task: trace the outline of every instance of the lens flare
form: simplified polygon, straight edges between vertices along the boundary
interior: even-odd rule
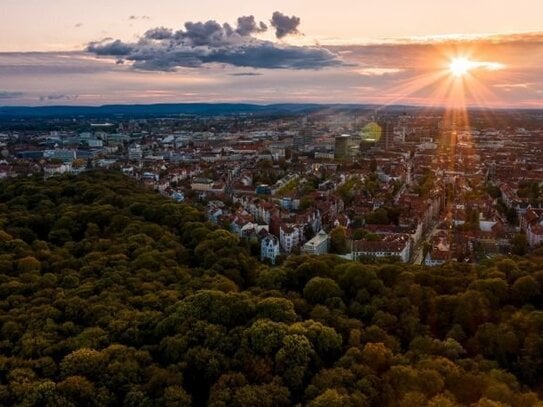
[[[470,73],[471,71],[476,70],[496,71],[504,68],[503,64],[496,62],[481,61],[477,61],[471,60],[465,57],[456,57],[451,60],[449,65],[449,69],[452,74],[457,77],[461,77],[466,75]]]

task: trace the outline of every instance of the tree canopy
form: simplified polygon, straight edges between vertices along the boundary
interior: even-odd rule
[[[0,405],[45,406],[203,406],[286,406],[299,404],[313,406],[541,406],[543,380],[543,258],[537,256],[491,259],[480,265],[450,264],[435,268],[397,264],[364,264],[346,261],[336,256],[290,256],[281,266],[271,268],[256,261],[234,235],[207,222],[198,208],[173,202],[118,174],[105,172],[90,172],[79,175],[49,178],[20,178],[0,181]]]

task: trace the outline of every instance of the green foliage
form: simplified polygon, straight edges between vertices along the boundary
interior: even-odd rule
[[[324,303],[328,299],[335,297],[341,297],[342,293],[340,288],[336,282],[330,278],[314,277],[307,283],[303,290],[303,294],[305,299],[311,303],[315,304],[318,303]]]
[[[431,190],[434,188],[435,178],[433,174],[429,169],[423,175],[418,181],[418,185],[413,190],[422,197],[428,197]]]
[[[514,207],[507,207],[501,198],[499,198],[497,202],[497,209],[500,213],[501,214],[505,216],[508,222],[509,223],[513,225],[518,223],[518,216],[516,211]]]
[[[356,193],[356,191],[360,186],[361,183],[359,179],[354,178],[350,178],[341,185],[339,186],[337,190],[344,202],[348,204],[352,202]]]
[[[276,194],[281,196],[284,195],[289,195],[296,191],[297,186],[298,188],[299,180],[297,179],[292,179],[284,185],[280,187],[276,193]]]
[[[537,181],[521,181],[519,184],[519,188],[517,192],[517,195],[522,198],[527,198],[535,207],[539,203],[543,193],[543,189],[540,187],[540,183]]]
[[[330,248],[332,253],[343,254],[349,253],[348,252],[346,232],[345,228],[339,226],[332,230],[330,234]]]
[[[512,253],[520,256],[524,255],[528,252],[529,248],[529,244],[525,234],[523,233],[519,233],[513,237],[512,242],[511,240],[512,246]]]
[[[256,304],[256,312],[258,318],[265,318],[279,322],[292,322],[296,320],[297,316],[292,302],[287,299],[279,297],[279,298],[270,297],[262,300]]]
[[[0,184],[0,405],[45,406],[202,406],[398,406],[540,406],[543,362],[543,258],[495,258],[482,265],[449,264],[435,268],[397,264],[364,264],[345,261],[335,256],[291,256],[279,267],[271,268],[256,262],[235,236],[208,223],[195,207],[174,203],[117,174],[94,172],[75,177],[6,180]],[[338,252],[346,249],[345,230],[337,229],[331,239]]]
[[[486,191],[490,197],[494,198],[492,199],[497,199],[501,197],[501,191],[499,187],[493,184],[490,184],[490,183],[486,185]]]
[[[388,216],[388,212],[383,208],[379,208],[374,211],[366,216],[366,222],[369,224],[377,224],[384,225],[389,224],[390,221]]]

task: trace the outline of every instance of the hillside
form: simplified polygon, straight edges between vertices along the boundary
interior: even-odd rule
[[[330,105],[304,104],[283,104],[261,105],[234,103],[173,103],[169,104],[131,105],[76,106],[39,106],[35,107],[23,106],[0,106],[0,118],[12,118],[31,117],[35,118],[44,117],[113,117],[117,116],[140,117],[152,117],[190,115],[242,115],[247,114],[254,115],[295,114],[314,111],[328,107]],[[348,108],[349,104],[344,106]]]
[[[90,172],[76,177],[5,180],[0,185],[0,405],[47,406],[92,406],[113,405],[136,406],[287,406],[296,404],[318,406],[541,406],[543,394],[543,257],[495,259],[479,266],[452,264],[439,268],[399,265],[367,265],[343,261],[333,256],[318,257],[293,256],[277,269],[264,266],[251,257],[235,236],[208,223],[197,209],[165,199],[117,173]]]

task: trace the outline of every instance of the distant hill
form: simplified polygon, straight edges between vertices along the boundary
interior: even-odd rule
[[[266,116],[281,115],[296,115],[328,110],[340,112],[359,111],[364,110],[369,111],[377,109],[382,113],[407,112],[412,114],[419,112],[441,114],[444,108],[438,107],[402,105],[348,104],[285,103],[265,105],[244,103],[164,103],[162,104],[117,104],[98,106],[0,106],[0,120],[22,119],[73,118],[120,118],[124,117],[139,118],[173,117],[181,115],[210,116],[225,115],[225,116],[238,115]],[[511,113],[527,112],[531,114],[543,111],[535,109],[493,109],[493,110]],[[487,109],[470,107],[469,111],[474,113]]]
[[[104,117],[119,116],[142,117],[152,117],[173,116],[186,114],[191,115],[238,115],[242,114],[259,115],[290,114],[306,113],[323,109],[334,109],[347,110],[364,108],[369,109],[376,108],[376,105],[338,104],[276,104],[264,105],[233,103],[181,103],[177,104],[120,105],[87,106],[44,106],[40,107],[14,106],[8,106],[0,107],[0,118],[35,118],[58,117]],[[397,108],[406,109],[421,109],[398,106]],[[386,109],[393,109],[393,106]]]

